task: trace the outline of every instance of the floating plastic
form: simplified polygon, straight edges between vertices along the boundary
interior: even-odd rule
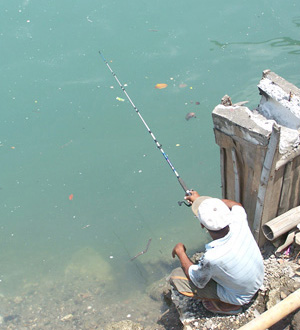
[[[155,87],[157,89],[163,89],[167,87],[168,85],[164,83],[158,83],[160,84],[156,84]]]

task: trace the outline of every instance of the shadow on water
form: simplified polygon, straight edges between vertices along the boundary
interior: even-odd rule
[[[295,17],[292,21],[296,26],[296,27],[300,27],[300,17]]]
[[[283,48],[292,47],[296,48],[296,49],[288,51],[288,54],[296,55],[300,55],[300,40],[289,38],[291,37],[283,37],[281,38],[276,38],[258,42],[227,42],[223,43],[215,40],[211,40],[211,43],[222,49],[224,49],[230,46],[237,45],[259,45],[263,44],[266,45],[270,45],[270,47],[276,47]],[[300,27],[300,23],[296,23],[299,24]]]

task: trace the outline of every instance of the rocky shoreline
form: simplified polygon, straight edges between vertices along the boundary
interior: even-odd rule
[[[239,328],[272,307],[285,298],[290,294],[300,288],[300,264],[299,255],[295,252],[286,252],[279,256],[275,256],[275,249],[272,245],[267,243],[262,251],[264,257],[265,277],[263,286],[253,301],[247,306],[243,312],[238,315],[221,316],[215,315],[205,310],[200,301],[185,297],[175,292],[170,292],[170,288],[165,283],[165,279],[158,282],[153,285],[149,292],[150,296],[156,300],[163,296],[167,303],[169,298],[169,308],[165,311],[157,322],[157,326],[144,328],[141,324],[130,322],[123,323],[121,322],[111,324],[104,330],[160,330],[164,329],[169,330],[202,330],[227,329],[234,330]],[[300,312],[299,310],[292,313],[270,328],[270,330],[300,330]],[[195,262],[199,258],[196,253],[191,259]]]
[[[275,248],[270,244],[266,244],[262,252],[264,257],[265,273],[264,284],[254,301],[246,307],[243,312],[236,316],[227,316],[215,315],[205,310],[200,301],[191,299],[171,292],[165,277],[151,284],[142,292],[135,292],[132,296],[120,297],[118,302],[112,300],[110,286],[98,278],[82,277],[68,273],[65,277],[39,282],[24,282],[22,288],[16,296],[10,296],[0,295],[0,329],[13,330],[43,329],[86,330],[96,329],[101,330],[191,330],[238,329],[300,288],[300,257],[297,251],[287,250],[279,256],[275,256]],[[285,318],[269,330],[300,330],[300,312],[296,311]],[[199,257],[199,254],[195,254],[192,259],[195,263]]]

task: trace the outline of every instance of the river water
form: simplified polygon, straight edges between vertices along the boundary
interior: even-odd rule
[[[107,309],[130,297],[133,311],[135,296],[146,297],[148,286],[165,276],[178,264],[171,256],[172,247],[180,241],[186,244],[190,255],[209,241],[188,207],[178,205],[184,194],[174,174],[152,140],[145,127],[99,55],[101,51],[187,186],[204,194],[221,197],[219,165],[219,149],[214,140],[211,112],[225,94],[229,94],[234,102],[247,100],[251,110],[260,102],[257,87],[263,70],[270,69],[300,87],[299,65],[300,45],[300,4],[297,0],[275,1],[266,0],[240,1],[157,1],[133,0],[129,2],[108,0],[63,1],[53,0],[1,0],[0,5],[1,85],[1,119],[0,142],[1,163],[0,186],[0,229],[1,241],[0,292],[3,299],[9,299],[26,311],[26,302],[33,289],[40,298],[47,291],[49,302],[46,308],[51,309],[51,286],[59,290],[67,284],[77,288],[78,298],[95,285],[106,293],[97,297],[97,302]],[[16,314],[14,307],[3,304],[1,315]],[[19,310],[19,323],[26,319],[26,313]],[[196,117],[186,121],[187,112],[194,112]],[[113,318],[109,316],[102,315],[103,325]],[[155,88],[156,84],[167,84],[166,89]],[[148,250],[131,261],[134,256],[146,249],[148,243]],[[142,317],[137,312],[131,319],[137,320]],[[150,320],[144,317],[144,323],[149,324]]]

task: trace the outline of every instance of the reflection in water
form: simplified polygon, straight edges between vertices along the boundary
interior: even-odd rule
[[[300,40],[289,38],[291,37],[284,37],[280,38],[276,38],[264,41],[256,42],[230,42],[222,43],[215,40],[210,41],[218,47],[224,49],[229,46],[234,45],[261,45],[259,44],[269,45],[272,47],[280,47],[284,48],[286,47],[290,47],[297,48],[292,50],[288,51],[288,54],[299,55],[300,53]],[[300,23],[297,23],[297,26],[300,26]]]

